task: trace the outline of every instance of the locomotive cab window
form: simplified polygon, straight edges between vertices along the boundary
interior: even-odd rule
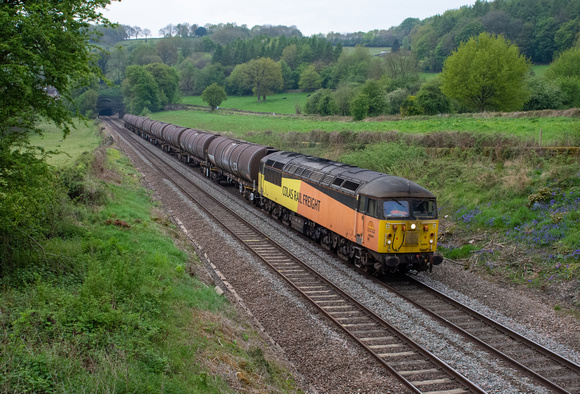
[[[358,212],[363,213],[367,212],[366,211],[366,204],[368,197],[364,196],[359,196],[358,205]]]
[[[409,216],[409,202],[404,200],[398,200],[394,199],[392,200],[388,200],[383,202],[383,211],[384,217],[388,219],[395,218],[403,218]]]
[[[366,212],[368,216],[377,217],[378,217],[378,204],[377,200],[370,198],[369,197],[367,204],[367,208]]]
[[[378,210],[379,205],[379,201],[373,199],[366,196],[359,196],[358,205],[358,212],[366,214],[366,215],[378,218],[379,217]]]
[[[437,209],[435,200],[421,199],[423,200],[412,200],[412,212],[414,217],[420,219],[437,219]]]
[[[437,209],[435,200],[431,199],[412,200],[410,201],[406,200],[392,199],[391,200],[383,201],[383,214],[386,219],[403,218],[407,218],[412,217],[418,219],[437,219]]]

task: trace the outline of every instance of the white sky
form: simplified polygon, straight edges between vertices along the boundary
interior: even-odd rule
[[[397,26],[408,17],[423,19],[444,12],[449,9],[457,9],[464,5],[473,5],[476,0],[313,0],[285,0],[281,1],[263,0],[207,0],[203,1],[171,0],[124,0],[120,2],[114,0],[102,14],[113,22],[150,29],[153,36],[157,36],[159,29],[169,24],[187,23],[200,25],[226,23],[246,24],[248,28],[258,25],[294,25],[306,36],[321,33],[325,34],[332,31],[342,33],[347,33],[361,31],[365,32],[377,29],[387,29],[393,26]]]

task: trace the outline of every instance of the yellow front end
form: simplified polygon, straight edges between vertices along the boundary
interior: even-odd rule
[[[438,220],[411,220],[407,221],[399,220],[381,220],[380,225],[378,251],[380,253],[428,253],[435,252],[437,247]]]

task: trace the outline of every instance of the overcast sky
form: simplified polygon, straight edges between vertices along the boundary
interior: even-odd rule
[[[457,9],[464,5],[473,5],[476,0],[298,0],[207,0],[203,1],[179,0],[124,0],[120,2],[114,1],[104,12],[105,17],[114,22],[126,25],[137,26],[150,29],[153,35],[157,37],[159,29],[169,24],[187,23],[199,25],[225,23],[245,24],[250,28],[256,25],[294,25],[306,36],[321,33],[325,34],[332,31],[342,33],[383,29],[398,25],[408,17],[423,19],[444,12],[449,9]]]

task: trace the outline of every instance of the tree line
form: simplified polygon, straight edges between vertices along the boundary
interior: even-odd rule
[[[187,23],[169,25],[160,31],[161,39],[118,42],[99,58],[99,68],[119,87],[115,94],[122,95],[128,110],[138,113],[155,111],[185,95],[201,95],[207,87],[217,83],[229,95],[254,95],[262,101],[269,94],[298,89],[314,92],[320,89],[311,99],[323,98],[325,109],[313,103],[299,110],[309,113],[352,115],[352,108],[359,108],[356,118],[361,117],[366,101],[359,97],[362,91],[378,84],[385,105],[369,106],[366,116],[401,113],[407,115],[422,113],[461,112],[477,110],[495,110],[506,107],[491,100],[483,100],[484,105],[471,105],[453,99],[453,94],[442,94],[442,79],[424,83],[419,77],[419,71],[443,71],[447,60],[464,44],[484,33],[505,41],[505,46],[517,48],[520,54],[531,62],[558,57],[579,45],[580,0],[532,0],[523,4],[521,0],[497,0],[489,2],[479,0],[472,6],[467,6],[425,19],[408,18],[399,25],[386,30],[375,30],[365,33],[315,35],[305,38],[295,26],[255,26],[251,28],[230,23],[201,26]],[[553,75],[535,76],[528,71],[523,77],[526,88],[524,97],[529,97],[517,109],[563,108],[575,105],[576,80]],[[390,45],[390,51],[374,57],[361,45],[344,50],[343,44]],[[81,91],[75,100],[85,112],[95,100],[95,94]],[[152,63],[157,70],[167,66],[175,71],[162,73],[172,81],[155,81],[150,71]],[[266,84],[249,75],[262,69],[269,78]],[[169,94],[159,86],[177,86],[177,92]],[[97,28],[104,38],[111,37],[110,30]],[[141,66],[140,78],[136,79],[135,68]],[[432,105],[435,97],[442,99],[436,106]],[[127,26],[112,30],[132,31]],[[534,25],[534,32],[529,31],[529,22]],[[553,26],[547,31],[540,27]],[[139,97],[140,91],[148,97]]]

